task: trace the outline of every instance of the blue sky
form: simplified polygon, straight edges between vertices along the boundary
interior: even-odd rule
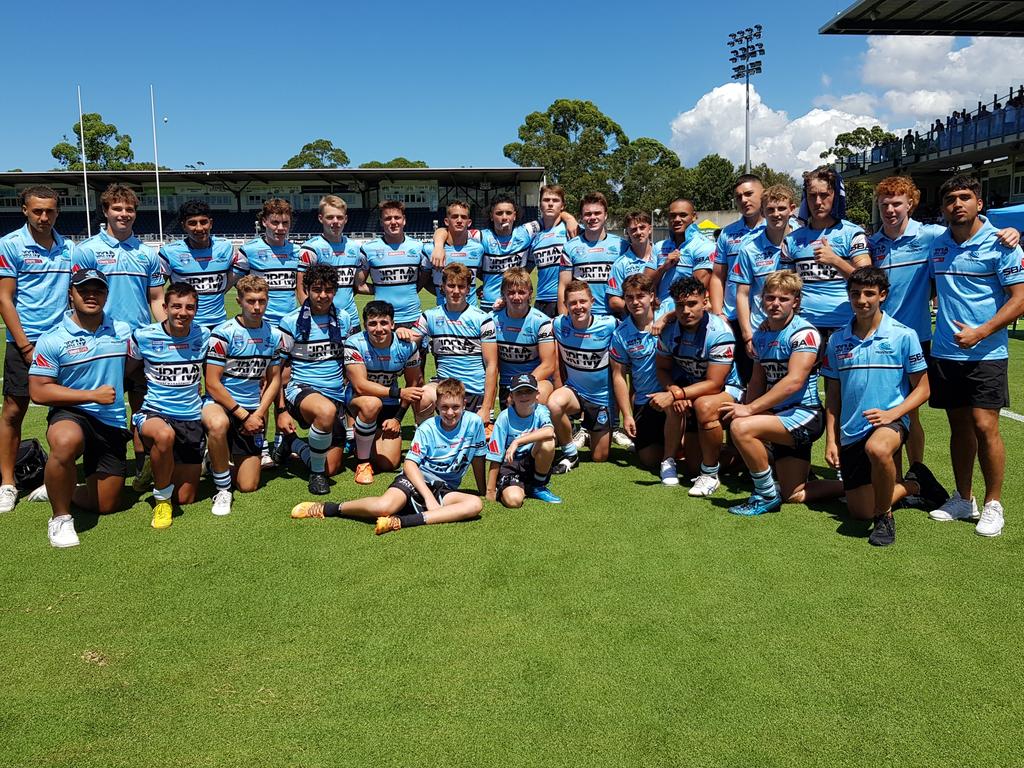
[[[208,168],[278,167],[306,141],[325,136],[346,150],[353,163],[402,155],[440,166],[507,165],[501,147],[514,139],[524,116],[564,96],[592,100],[633,138],[646,135],[673,145],[688,162],[712,148],[742,160],[735,138],[733,111],[717,130],[704,115],[719,116],[735,92],[714,89],[730,82],[725,41],[728,32],[757,22],[765,26],[765,74],[755,80],[765,137],[764,158],[779,164],[801,148],[770,146],[772,137],[814,109],[897,125],[914,124],[918,114],[894,114],[884,75],[864,78],[869,41],[862,37],[818,36],[817,29],[848,2],[733,2],[716,15],[686,2],[653,2],[640,7],[597,0],[589,5],[525,2],[514,5],[467,4],[461,8],[401,2],[366,4],[246,2],[161,4],[158,11],[140,4],[15,4],[5,9],[8,76],[5,89],[17,119],[0,120],[0,168],[49,169],[56,165],[48,151],[77,119],[75,84],[81,84],[85,111],[97,111],[132,137],[137,161],[152,160],[149,84],[156,86],[161,163],[176,168],[202,160]],[[912,58],[922,77],[934,68],[919,52],[917,39],[884,55]],[[941,108],[946,102],[924,99],[919,112]],[[949,51],[932,46],[927,55],[948,58]],[[839,123],[830,118],[821,124],[822,135]],[[971,41],[946,41],[955,50]]]

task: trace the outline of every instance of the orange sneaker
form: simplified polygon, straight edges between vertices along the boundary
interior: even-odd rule
[[[317,518],[321,519],[324,518],[324,504],[320,502],[301,502],[293,507],[291,511],[291,518],[296,519]]]
[[[357,484],[366,485],[372,484],[374,480],[374,474],[370,462],[364,462],[357,465],[355,472],[354,479]]]
[[[388,532],[400,530],[401,526],[401,522],[397,516],[391,516],[383,517],[377,517],[375,531],[375,535],[381,535]]]

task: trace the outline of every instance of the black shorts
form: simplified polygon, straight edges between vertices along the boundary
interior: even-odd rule
[[[511,486],[523,488],[533,484],[533,479],[535,472],[535,461],[531,450],[523,454],[515,456],[511,462],[503,461],[499,467],[496,488],[496,492],[499,497],[504,489]]]
[[[534,307],[548,317],[553,319],[558,315],[557,307],[557,300],[543,301],[538,300],[534,302]]]
[[[123,381],[124,392],[127,394],[145,395],[148,390],[148,384],[145,375],[144,367],[140,365],[132,374],[125,373]]]
[[[825,414],[823,409],[819,408],[815,419],[810,423],[790,429],[789,431],[794,441],[794,446],[771,442],[770,446],[773,456],[776,461],[787,458],[794,458],[810,462],[813,444],[821,437],[825,430]]]
[[[636,436],[634,443],[636,449],[640,450],[653,445],[660,446],[664,445],[665,435],[666,413],[659,410],[648,404],[634,405],[634,418],[636,426]]]
[[[17,398],[29,398],[28,383],[28,374],[29,366],[18,351],[13,341],[8,341],[6,345],[3,376],[3,395]]]
[[[576,390],[570,387],[581,407],[581,419],[583,428],[593,433],[600,433],[609,432],[612,428],[609,406],[595,404],[587,400]]]
[[[743,339],[742,332],[738,319],[729,320],[729,324],[733,332],[735,340],[734,351],[734,361],[737,373],[744,388],[748,385],[752,375],[754,361],[747,353],[746,348],[746,344]]]
[[[482,406],[484,395],[466,391],[464,395],[464,405],[465,411],[470,412],[477,413]],[[430,379],[429,383],[437,384],[444,380],[436,375]]]
[[[140,425],[150,418],[159,418],[172,428],[175,434],[173,449],[173,455],[175,463],[185,465],[202,464],[205,450],[205,433],[203,429],[201,420],[181,420],[162,415],[149,410],[143,410],[139,412],[144,418],[140,421]]]
[[[62,421],[72,421],[80,427],[84,438],[83,463],[83,470],[86,477],[96,474],[125,477],[127,473],[126,444],[131,438],[130,432],[122,427],[108,425],[91,415],[73,408],[52,408],[47,419],[49,425]]]
[[[252,457],[261,455],[265,440],[263,434],[248,435],[241,432],[242,422],[231,414],[221,404],[213,403],[224,412],[228,419],[229,424],[226,437],[228,444],[230,456]],[[208,403],[204,401],[204,408]]]
[[[295,400],[286,398],[286,404],[288,412],[296,422],[306,430],[312,426],[302,416],[300,406],[304,399],[313,394],[324,396],[313,387],[305,384],[298,384],[299,393]],[[335,405],[337,411],[332,432],[332,447],[344,446],[347,438],[347,429],[344,417],[347,411],[345,404],[340,401],[328,398]]]
[[[851,491],[872,483],[872,476],[871,463],[865,450],[867,441],[876,430],[872,430],[868,435],[854,443],[840,447],[839,456],[844,491]],[[901,438],[899,451],[906,439],[907,433],[901,424],[886,424],[875,429],[891,429],[897,432]]]
[[[929,339],[929,341],[921,341],[920,343],[925,361],[930,367],[932,358],[931,351],[932,343]]]
[[[423,513],[426,509],[426,502],[422,496],[404,473],[400,471],[388,488],[395,488],[401,491],[406,497],[406,505],[397,514],[408,514]],[[445,496],[454,491],[439,481],[433,482],[427,481],[428,486],[438,502],[442,503]]]
[[[949,409],[968,407],[996,410],[1009,406],[1008,373],[1008,360],[972,361],[960,361],[937,358],[932,358],[928,366],[929,382],[931,390],[929,404],[932,408]]]

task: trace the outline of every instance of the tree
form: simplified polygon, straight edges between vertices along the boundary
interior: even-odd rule
[[[694,168],[690,169],[689,178],[690,193],[697,209],[702,211],[730,209],[733,204],[733,189],[737,174],[732,162],[716,154],[710,154],[701,159]]]
[[[664,208],[670,200],[686,194],[689,173],[682,166],[676,153],[655,139],[643,137],[620,147],[612,157],[612,168],[618,194],[618,204],[613,206],[613,214],[617,218],[635,210],[650,212],[656,208]]]
[[[848,157],[866,149],[887,144],[898,141],[898,137],[893,133],[887,131],[878,125],[874,125],[870,129],[859,127],[852,131],[838,134],[835,139],[833,146],[821,153],[819,157],[832,163],[836,159]]]
[[[104,122],[100,113],[87,113],[82,116],[84,126],[86,159],[90,168],[110,170],[119,170],[134,169],[138,166],[153,168],[153,163],[139,164],[134,163],[134,153],[131,147],[131,136],[119,133],[116,125]],[[82,166],[79,145],[81,134],[80,124],[73,124],[74,142],[65,135],[51,150],[51,154],[58,161],[61,170],[81,170]]]
[[[874,189],[871,184],[863,182],[844,182],[847,206],[845,218],[867,228],[872,223],[872,213]]]
[[[791,174],[784,172],[771,169],[765,162],[751,168],[751,173],[758,176],[762,181],[765,188],[779,184],[785,185],[795,190],[800,190],[801,184]],[[737,177],[745,173],[744,166],[741,165],[737,167],[736,173]]]
[[[350,161],[348,156],[343,149],[334,146],[330,140],[321,138],[308,143],[303,146],[299,153],[291,157],[282,167],[286,169],[313,168],[313,169],[347,167]]]
[[[368,169],[407,168],[425,168],[429,167],[425,161],[419,160],[410,160],[401,155],[385,162],[379,161],[371,161],[360,164],[359,168]]]

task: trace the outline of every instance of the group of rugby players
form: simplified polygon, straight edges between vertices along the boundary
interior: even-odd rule
[[[482,511],[482,497],[458,490],[471,466],[479,494],[513,508],[530,498],[557,504],[549,476],[575,470],[586,440],[594,462],[606,461],[613,438],[671,486],[679,485],[677,459],[684,460],[692,497],[712,496],[726,458],[746,464],[755,492],[728,512],[749,517],[779,510],[780,505],[845,497],[850,516],[872,522],[869,542],[882,547],[895,541],[894,505],[923,504],[933,520],[975,520],[977,534],[995,537],[1004,527],[1000,498],[1005,460],[997,418],[1007,403],[1007,326],[1024,311],[1024,261],[1015,229],[997,231],[981,214],[980,187],[970,176],[951,178],[939,191],[948,228],[911,219],[920,194],[908,177],[885,178],[875,189],[883,226],[869,237],[845,216],[843,179],[827,166],[805,174],[802,202],[793,190],[741,175],[733,189],[741,217],[713,242],[700,232],[692,202],[679,198],[668,205],[669,238],[653,244],[651,216],[641,211],[625,217],[626,239],[607,232],[607,202],[599,192],[583,196],[579,222],[565,211],[561,187],[542,187],[539,220],[520,224],[516,202],[500,195],[490,205],[490,229],[472,230],[468,205],[453,201],[431,243],[406,236],[403,204],[381,203],[382,237],[360,244],[345,236],[346,202],[330,194],[318,206],[324,233],[299,246],[288,240],[293,210],[285,200],[267,200],[261,213],[264,235],[239,247],[212,235],[213,217],[204,202],[190,201],[178,213],[187,237],[154,251],[132,234],[138,200],[130,188],[112,184],[101,197],[107,227],[76,246],[57,234],[58,197],[49,187],[32,187],[22,192],[26,226],[0,240],[0,312],[7,327],[3,410],[0,419],[0,513],[15,507],[14,463],[28,401],[49,406],[45,484],[29,497],[50,502],[49,540],[55,548],[78,545],[71,504],[103,513],[119,509],[127,468],[126,441],[135,440],[137,491],[153,482],[153,528],[171,526],[174,506],[194,502],[204,460],[214,483],[213,514],[230,514],[233,490],[254,491],[263,466],[305,463],[310,493],[326,496],[348,446],[356,455],[355,484],[372,484],[375,472],[401,470],[382,496],[296,504],[291,517],[346,517],[376,521],[376,533],[473,518]],[[947,411],[955,491],[950,497],[924,464],[924,436],[916,410],[927,402]],[[811,445],[825,434],[825,460],[840,472],[837,480],[818,479],[810,471]],[[402,461],[401,422],[411,408],[418,428]],[[976,457],[986,484],[980,511],[971,489]],[[234,286],[241,313],[228,319],[224,294]],[[426,351],[435,357],[436,376],[424,383]],[[436,292],[436,307],[421,308],[422,288]],[[818,372],[825,376],[826,408],[819,401]],[[354,295],[373,294],[359,316]],[[931,309],[933,286],[938,306],[933,340]],[[272,410],[275,424],[273,446],[265,442]],[[125,393],[131,408],[131,434],[126,428]],[[80,457],[87,483],[75,484]]]

